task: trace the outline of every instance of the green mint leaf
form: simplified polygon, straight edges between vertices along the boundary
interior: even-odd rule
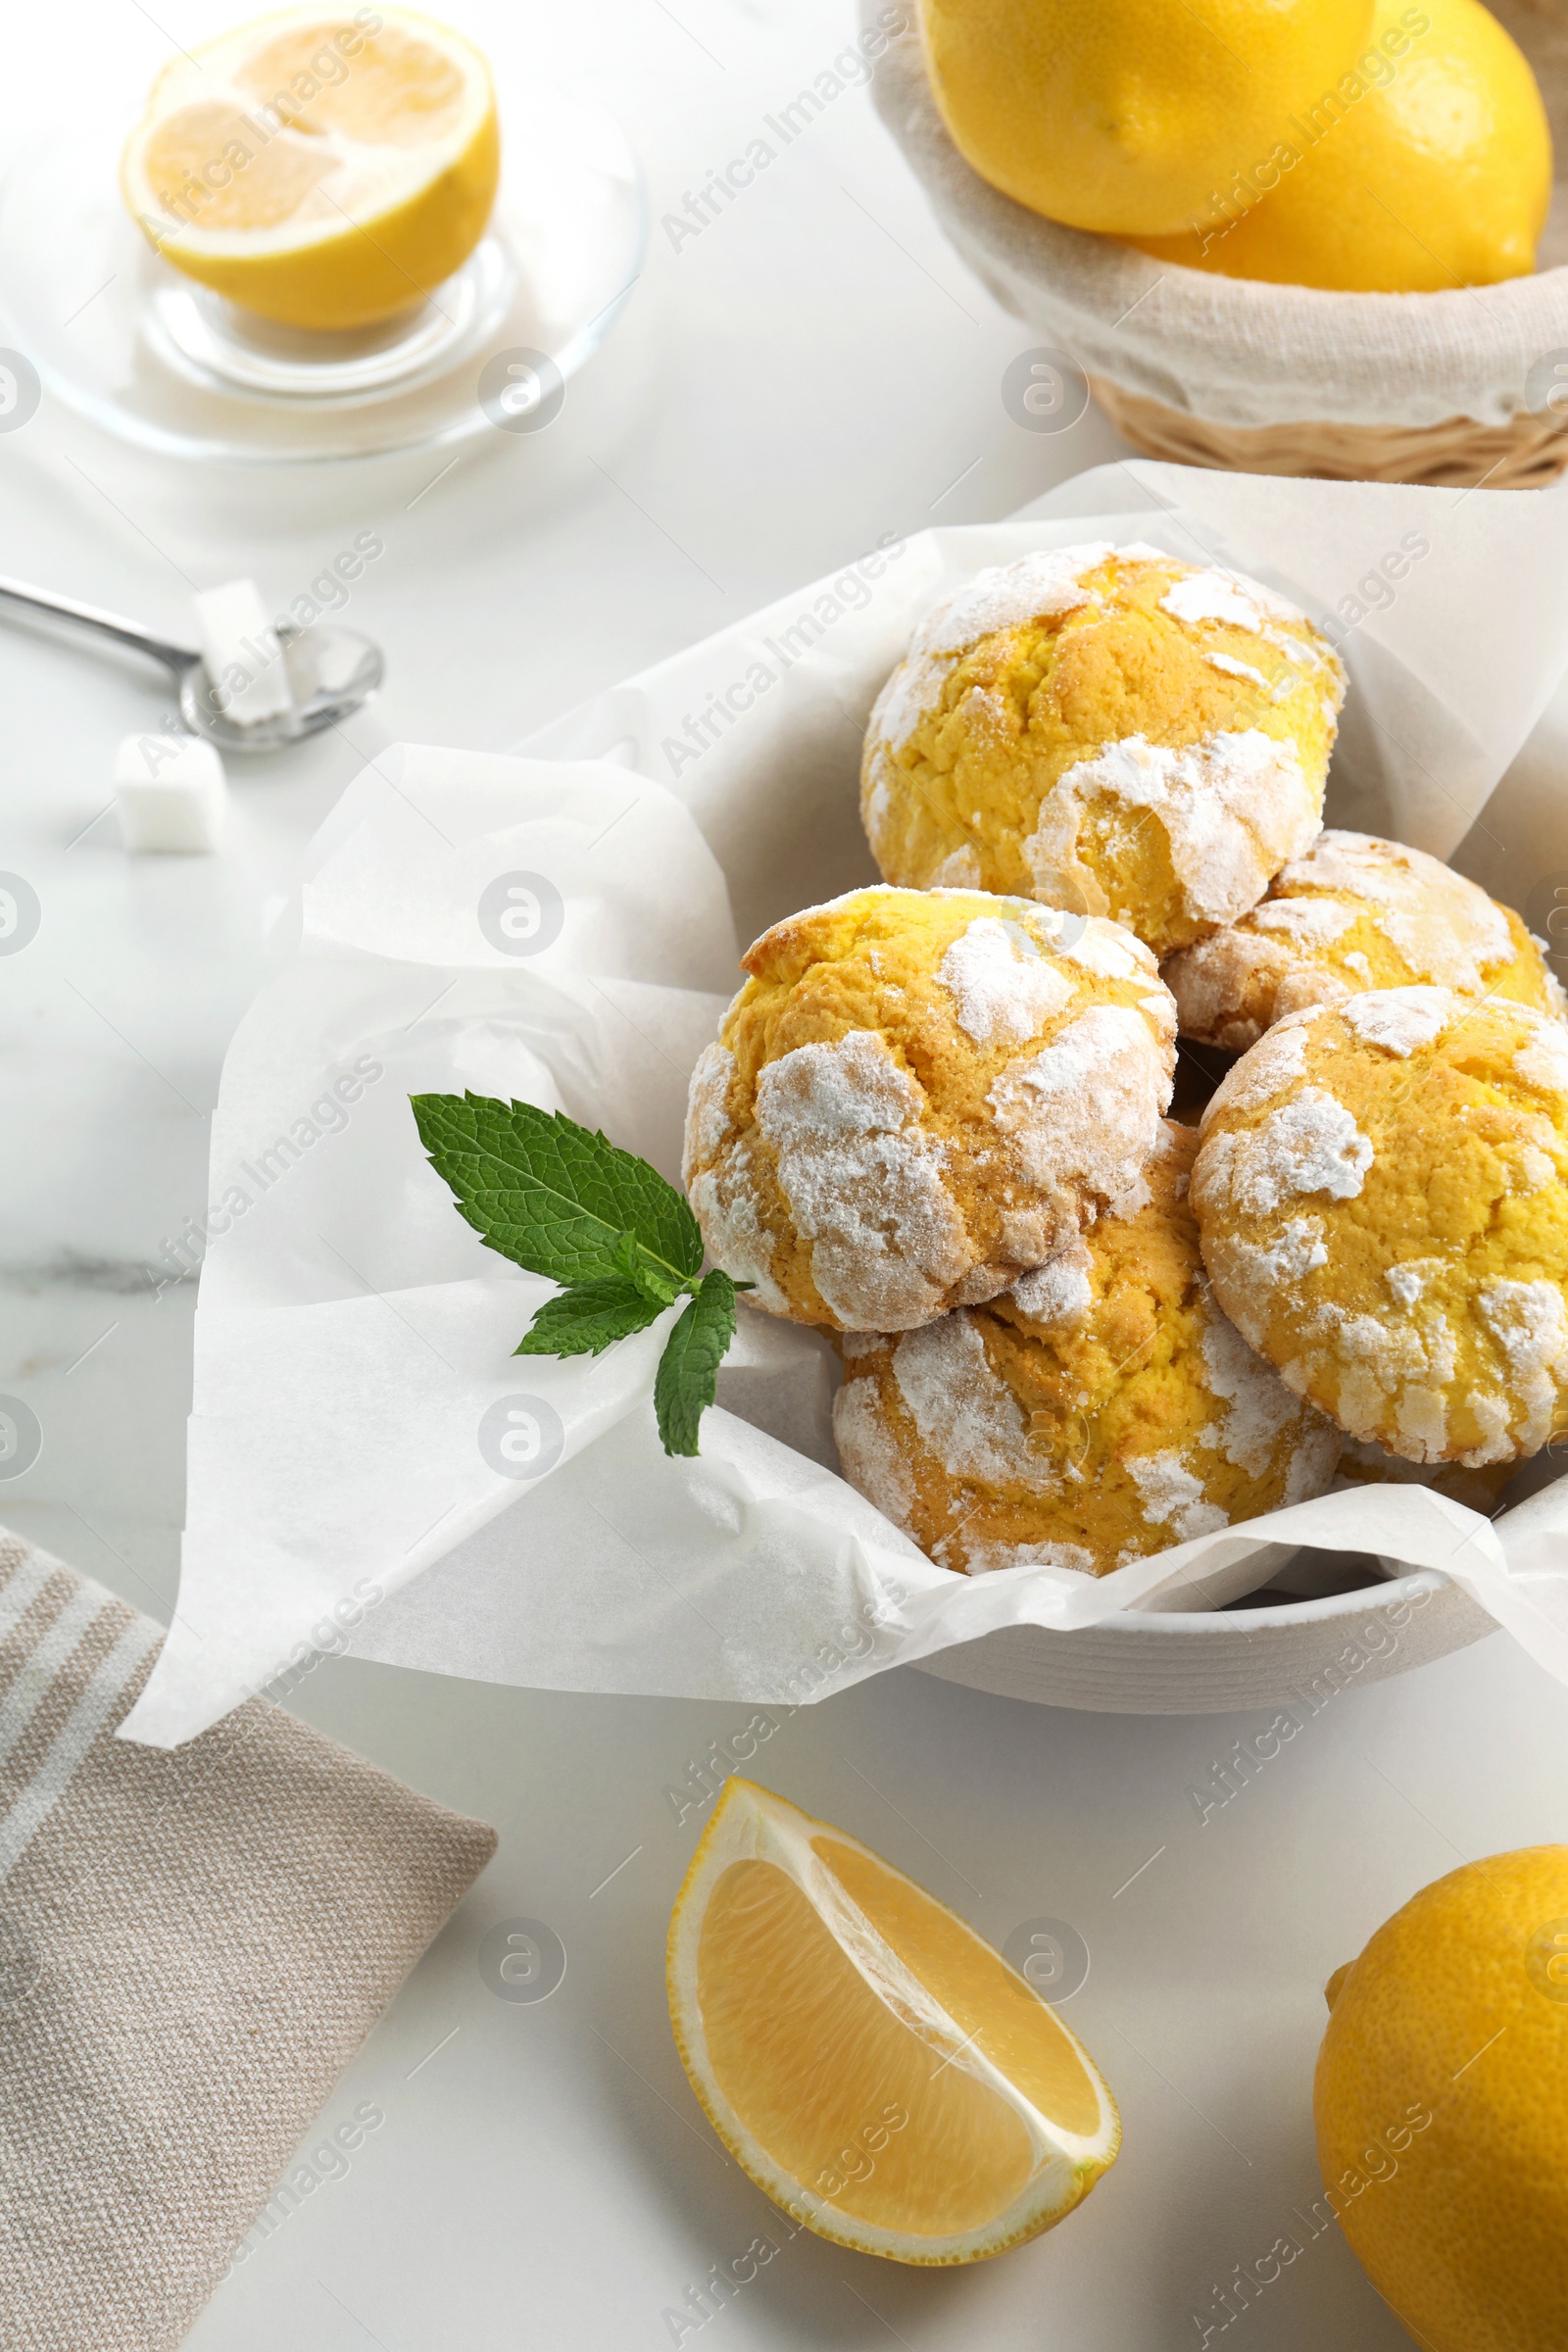
[[[717,1371],[735,1334],[735,1285],[728,1275],[715,1268],[710,1271],[676,1323],[665,1346],[656,1376],[655,1400],[659,1430],[667,1455],[695,1456],[699,1453],[698,1433],[702,1414],[715,1399]]]
[[[636,1236],[628,1231],[619,1236],[612,1253],[616,1268],[636,1289],[643,1298],[662,1308],[673,1303],[682,1287],[669,1279],[653,1261],[639,1244]]]
[[[616,1341],[651,1325],[668,1302],[650,1299],[632,1281],[618,1275],[567,1289],[539,1308],[514,1354],[567,1356],[600,1353]]]
[[[623,1235],[633,1235],[647,1274],[669,1285],[672,1297],[692,1282],[702,1268],[703,1247],[698,1225],[683,1196],[645,1161],[560,1113],[552,1115],[524,1102],[506,1102],[469,1094],[462,1096],[423,1095],[411,1098],[418,1132],[433,1166],[452,1189],[461,1212],[490,1248],[530,1271],[567,1286],[627,1275],[615,1252]]]

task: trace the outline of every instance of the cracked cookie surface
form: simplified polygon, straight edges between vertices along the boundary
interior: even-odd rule
[[[1042,1563],[1094,1574],[1327,1490],[1340,1454],[1340,1433],[1288,1390],[1222,1314],[1210,1292],[1186,1193],[1197,1136],[1169,1122],[1148,1172],[1150,1200],[1128,1218],[1104,1218],[1058,1257],[1021,1279],[1007,1296],[903,1335],[849,1335],[840,1342],[847,1375],[835,1405],[835,1433],[846,1477],[941,1565],[968,1572]]]
[[[1451,868],[1419,851],[1376,837],[1331,829],[1276,875],[1265,897],[1237,922],[1167,958],[1162,972],[1176,999],[1182,1036],[1230,1051],[1244,1051],[1284,1014],[1376,989],[1432,983],[1470,997],[1498,996],[1561,1016],[1567,1009],[1560,987],[1520,917]]]
[[[1224,1310],[1291,1387],[1332,1415],[1346,1433],[1415,1462],[1457,1462],[1478,1470],[1534,1454],[1557,1429],[1568,1378],[1568,1038],[1563,1023],[1521,1004],[1420,985],[1355,995],[1337,1006],[1289,1013],[1239,1060],[1206,1108],[1192,1188],[1205,1260]]]
[[[927,614],[873,709],[862,760],[861,814],[879,869],[895,884],[967,886],[1033,897],[1044,904],[1112,915],[1164,956],[1235,920],[1257,901],[1281,866],[1307,850],[1318,828],[1346,673],[1328,642],[1292,604],[1242,574],[1182,563],[1148,546],[1095,543],[1035,553],[968,579]]]
[[[734,1276],[753,1282],[752,1302],[779,1315],[841,1330],[906,1330],[962,1303],[980,1303],[1060,1250],[1100,1213],[1138,1206],[1171,1090],[1175,1010],[1147,947],[1110,921],[1066,919],[1032,903],[963,892],[871,888],[806,910],[772,927],[742,959],[750,975],[692,1075],[683,1176],[710,1256]]]

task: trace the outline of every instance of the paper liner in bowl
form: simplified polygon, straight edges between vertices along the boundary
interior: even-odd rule
[[[293,958],[243,1018],[226,1060],[215,1117],[178,1616],[127,1735],[173,1744],[323,1645],[423,1668],[554,1689],[805,1703],[894,1664],[916,1662],[1061,1703],[1133,1709],[1253,1705],[1334,1667],[1358,1625],[1409,1613],[1362,1671],[1397,1671],[1498,1623],[1568,1681],[1568,1488],[1556,1482],[1493,1524],[1419,1487],[1361,1486],[1134,1562],[1099,1580],[1040,1566],[963,1578],[938,1568],[836,1474],[827,1415],[836,1371],[822,1336],[747,1311],[694,1462],[662,1455],[649,1400],[665,1322],[594,1359],[513,1358],[545,1285],[484,1249],[418,1150],[408,1095],[466,1088],[565,1109],[675,1175],[688,1074],[737,980],[737,945],[785,912],[875,877],[858,819],[858,754],[870,704],[923,611],[955,580],[1034,548],[1132,539],[1251,570],[1303,605],[1342,644],[1353,684],[1330,783],[1329,816],[1485,866],[1491,886],[1522,898],[1568,877],[1568,806],[1499,780],[1554,687],[1568,634],[1568,537],[1557,491],[1529,497],[1267,480],[1119,465],[1070,483],[1023,519],[899,539],[596,699],[514,759],[401,746],[361,774],[311,847]],[[1282,1574],[1310,1593],[1298,1553],[1365,1553],[1427,1574],[1418,1606],[1369,1565],[1365,1592],[1228,1612]],[[1382,552],[1420,543],[1385,599],[1368,607]]]

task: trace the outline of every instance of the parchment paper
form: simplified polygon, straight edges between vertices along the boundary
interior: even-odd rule
[[[737,947],[788,910],[875,878],[857,816],[858,748],[871,701],[921,612],[954,579],[1035,547],[1140,538],[1189,560],[1226,560],[1293,595],[1342,645],[1353,685],[1330,784],[1329,820],[1391,833],[1461,864],[1475,858],[1525,906],[1568,857],[1568,797],[1494,790],[1551,692],[1568,653],[1568,496],[1269,480],[1141,465],[1099,468],[1006,524],[923,532],[881,549],[571,713],[514,760],[408,745],[384,754],[353,783],[308,854],[295,957],[245,1015],[226,1059],[213,1134],[210,1233],[198,1302],[186,1537],[176,1625],[123,1736],[177,1744],[320,1647],[532,1687],[800,1702],[1014,1622],[1071,1630],[1126,1609],[1213,1607],[1254,1589],[1298,1545],[1360,1551],[1451,1575],[1555,1675],[1568,1682],[1568,1487],[1553,1483],[1494,1523],[1408,1486],[1330,1495],[1094,1579],[1041,1567],[961,1579],[936,1567],[836,1475],[829,1421],[835,1360],[822,1339],[747,1310],[695,1463],[662,1456],[649,1399],[668,1318],[594,1361],[511,1357],[545,1286],[482,1248],[418,1149],[408,1095],[466,1088],[566,1109],[676,1175],[687,1074],[738,980]]]

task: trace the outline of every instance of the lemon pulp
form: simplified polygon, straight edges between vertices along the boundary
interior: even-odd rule
[[[298,10],[225,33],[165,69],[122,159],[124,199],[150,240],[171,264],[245,309],[289,325],[342,331],[372,323],[418,304],[461,266],[484,232],[499,179],[500,136],[493,87],[482,56],[459,35],[410,11],[362,9],[353,19]]]
[[[911,2264],[965,2262],[993,2254],[1063,2219],[1115,2158],[1120,2130],[1109,2094],[1088,2055],[1047,2003],[961,1920],[866,1848],[750,1783],[732,1780],[704,1837],[671,1919],[669,2002],[681,2058],[716,2131],[759,2184],[821,2235]]]

